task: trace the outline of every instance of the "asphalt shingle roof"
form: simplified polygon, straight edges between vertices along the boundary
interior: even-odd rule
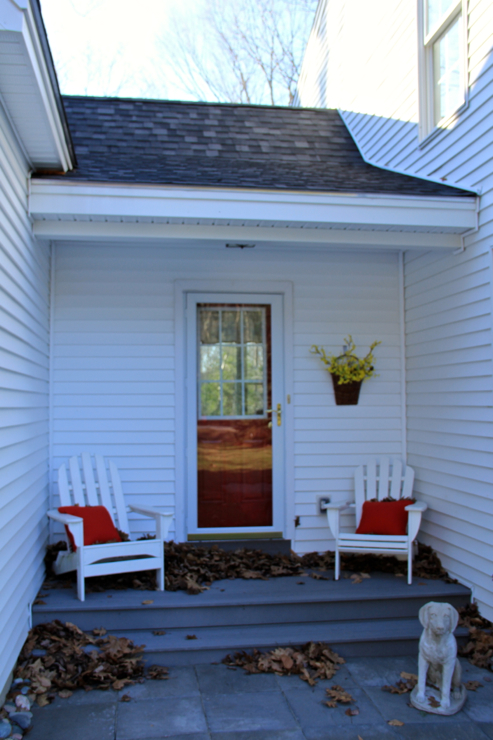
[[[278,107],[130,99],[63,96],[63,100],[77,158],[77,168],[62,177],[72,180],[130,183],[253,188],[280,190],[381,193],[410,195],[443,196],[472,195],[464,191],[378,168],[365,163],[337,111]]]

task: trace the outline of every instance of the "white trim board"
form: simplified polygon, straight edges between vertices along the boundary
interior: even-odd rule
[[[463,231],[476,227],[476,198],[373,195],[334,193],[283,192],[240,189],[186,188],[154,186],[126,186],[110,184],[80,184],[33,178],[32,182],[30,208],[35,220],[86,217],[164,219],[170,218],[214,221],[226,219],[227,223],[247,220],[275,222],[304,226],[311,223],[321,223],[335,227],[349,224],[377,228],[393,227],[432,230],[439,229]]]
[[[187,295],[191,293],[224,294],[277,295],[283,296],[284,392],[283,414],[284,432],[284,461],[285,483],[284,534],[289,540],[294,538],[294,462],[293,393],[293,285],[289,282],[271,281],[175,280],[175,396],[176,408],[183,411],[176,414],[176,447],[175,451],[176,499],[176,537],[178,541],[185,541],[187,534],[186,514],[185,506],[180,506],[178,496],[184,497],[186,481],[186,429],[185,414],[187,393],[186,386],[186,320],[185,315]],[[291,403],[286,403],[289,395]]]
[[[382,249],[387,250],[426,249],[454,250],[461,247],[461,236],[457,233],[431,233],[412,231],[385,231],[344,228],[312,228],[268,226],[246,226],[239,224],[220,225],[200,224],[168,224],[160,223],[51,220],[34,221],[33,232],[38,239],[62,241],[85,241],[93,239],[123,243],[147,241],[162,243],[180,241],[183,247],[190,243],[195,247],[198,240],[215,245],[230,242],[250,242],[257,245],[299,249],[307,248],[322,249],[339,248],[350,249]]]

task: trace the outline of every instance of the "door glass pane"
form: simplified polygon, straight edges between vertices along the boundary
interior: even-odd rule
[[[198,374],[199,392],[199,412],[202,417],[265,417],[268,406],[268,385],[267,381],[269,357],[267,350],[270,339],[270,323],[267,331],[266,315],[267,307],[229,306],[203,306],[198,306],[198,340],[199,370]],[[248,381],[258,381],[249,388],[244,387]]]
[[[463,102],[463,94],[460,40],[460,16],[450,27],[447,31],[433,46],[433,61],[435,89],[435,124],[455,111]]]
[[[201,311],[200,338],[201,344],[217,344],[219,341],[219,311],[211,311],[203,310]]]
[[[253,342],[262,344],[263,340],[263,312],[258,310],[250,310],[244,312],[244,341],[247,343]]]
[[[242,383],[224,383],[222,387],[223,391],[223,416],[242,416]]]
[[[221,362],[222,376],[222,380],[241,380],[242,375],[241,352],[241,346],[234,345],[232,346],[223,344],[222,349],[222,364]]]
[[[244,359],[244,367],[245,379],[263,379],[264,367],[264,348],[262,345],[252,344],[247,344],[244,349],[245,356]]]
[[[241,343],[241,334],[240,336],[241,327],[240,323],[241,317],[241,311],[230,311],[224,310],[222,313],[222,341],[229,343]]]
[[[245,383],[245,411],[246,415],[262,415],[264,412],[264,388],[262,383]]]
[[[203,380],[220,380],[220,349],[219,345],[205,345],[200,347],[200,375]]]
[[[220,383],[201,383],[201,416],[220,416],[221,411],[220,406]]]

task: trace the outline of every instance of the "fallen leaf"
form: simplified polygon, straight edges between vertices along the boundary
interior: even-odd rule
[[[169,671],[167,667],[158,665],[153,665],[148,668],[147,674],[146,674],[148,678],[155,680],[166,680],[170,677],[168,675]]]
[[[123,694],[120,700],[122,702],[129,702],[131,701],[131,697],[127,694]]]
[[[440,702],[432,695],[428,697],[428,702],[431,707],[436,708],[440,706]]]
[[[326,693],[330,701],[327,702],[327,706],[334,707],[339,703],[344,704],[350,703],[354,701],[353,697],[339,685],[333,685],[330,689],[326,689]],[[359,710],[355,712],[358,714]]]
[[[476,691],[478,687],[483,687],[483,683],[482,685],[479,681],[472,680],[470,680],[465,683],[465,688],[470,691]]]
[[[149,605],[154,603],[154,601],[152,600],[146,600],[142,601],[142,604],[145,605]]]
[[[404,724],[403,722],[396,719],[392,719],[394,720],[389,720],[387,723],[392,726],[398,726],[396,727],[404,726]]]
[[[357,740],[363,740],[363,738],[359,735],[358,734]]]
[[[412,680],[417,682],[418,678],[419,677],[415,674],[402,671],[400,675],[402,679],[407,680]]]
[[[161,635],[165,635],[166,633],[166,631],[164,630],[153,630],[153,635],[159,636]]]
[[[347,710],[346,708],[345,714],[348,716],[356,716],[360,713],[358,708],[348,708]]]
[[[401,577],[399,578],[405,577],[405,574],[401,573],[394,573],[395,577]]]
[[[65,689],[58,692],[58,696],[63,699],[68,698],[73,695],[73,692],[69,690]]]
[[[323,580],[327,581],[330,579],[320,574],[312,572],[312,573],[309,574],[311,578],[315,579],[316,580]]]
[[[40,599],[36,599],[33,603],[35,605],[46,605],[46,602],[44,600]]]
[[[237,652],[234,656],[228,655],[221,661],[229,667],[242,667],[248,674],[273,673],[277,675],[296,675],[311,686],[316,685],[318,679],[331,679],[339,668],[345,661],[325,643],[310,642],[300,647],[280,647],[268,652],[263,653],[256,649],[250,654],[245,651]]]
[[[50,701],[45,693],[43,693],[38,695],[37,694],[36,701],[38,705],[38,706],[42,707],[46,706],[50,704]]]
[[[195,640],[197,639],[196,635],[190,634],[191,635],[186,635],[186,639],[189,640]]]
[[[103,636],[107,634],[107,630],[105,628],[101,627],[102,628],[94,628],[93,631],[92,631],[95,636]]]
[[[297,582],[297,585],[305,585],[305,582],[301,581]]]

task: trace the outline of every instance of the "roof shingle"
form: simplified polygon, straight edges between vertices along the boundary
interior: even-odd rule
[[[77,168],[62,177],[72,180],[131,183],[295,190],[307,191],[380,193],[425,196],[469,196],[473,194],[452,187],[381,169],[365,163],[337,111],[260,106],[64,96],[63,100],[77,157]]]

